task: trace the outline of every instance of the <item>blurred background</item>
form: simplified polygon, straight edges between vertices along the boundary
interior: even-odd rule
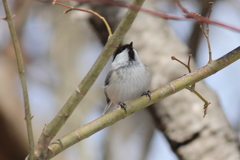
[[[181,149],[185,142],[202,136],[206,128],[224,124],[223,132],[231,133],[226,142],[231,142],[229,146],[223,143],[224,149],[236,147],[240,133],[240,74],[239,70],[240,62],[238,61],[203,81],[199,90],[206,99],[211,102],[209,112],[205,119],[202,118],[203,112],[203,102],[188,91],[182,91],[178,94],[187,96],[178,100],[170,97],[147,110],[140,111],[110,127],[101,131],[73,146],[56,156],[52,160],[74,160],[78,159],[91,160],[113,159],[150,160],[206,159],[211,160],[213,156],[194,158],[184,157],[184,153],[190,152],[192,148]],[[11,13],[17,15],[13,20],[16,28],[23,55],[31,108],[35,142],[37,142],[45,124],[49,123],[66,101],[86,74],[100,53],[106,41],[107,35],[106,29],[99,20],[87,13],[73,11],[67,14],[62,14],[66,8],[56,5],[52,5],[50,1],[28,1],[8,0],[11,9]],[[196,22],[191,20],[185,21],[162,20],[151,15],[141,13],[136,23],[127,34],[123,43],[128,43],[132,41],[147,65],[153,70],[153,81],[152,90],[187,73],[186,69],[175,61],[171,61],[171,56],[175,56],[186,62],[189,53],[193,54],[193,68],[203,67],[208,61],[208,51],[206,42]],[[0,19],[0,130],[0,159],[7,160],[25,159],[28,151],[26,127],[24,119],[24,113],[22,91],[17,70],[16,61],[7,23]],[[106,105],[105,98],[103,91],[104,80],[110,66],[111,59],[86,96],[57,135],[55,140],[87,123],[101,116],[103,110]],[[238,47],[240,43],[240,33],[218,26],[210,25],[210,38],[214,60]],[[211,19],[240,28],[240,0],[220,0],[214,2]],[[96,3],[73,3],[66,4],[87,9],[91,9],[106,17],[114,30],[127,9]],[[153,10],[158,10],[167,13],[182,16],[183,14],[172,0],[149,0],[144,7]],[[197,12],[206,17],[209,6],[208,1],[190,0],[181,0],[182,4],[192,12]],[[1,2],[0,2],[0,17],[6,16]],[[180,121],[188,116],[189,120],[178,123],[176,117],[181,115]],[[165,105],[171,111],[155,109]],[[190,95],[196,98],[191,102],[186,102]],[[237,148],[229,153],[239,154]],[[173,140],[175,135],[181,136],[179,140]],[[169,129],[168,123],[172,126],[175,130]],[[194,132],[190,127],[195,126]],[[202,127],[195,127],[201,123]],[[195,155],[194,151],[188,155]],[[224,116],[219,112],[224,111]],[[202,140],[201,147],[205,144]],[[210,109],[216,107],[216,111]],[[222,116],[216,116],[216,112]],[[184,109],[176,106],[181,105]],[[183,137],[189,138],[182,140]],[[154,55],[150,53],[159,53]],[[219,121],[218,118],[225,122]],[[188,133],[192,133],[191,137]]]

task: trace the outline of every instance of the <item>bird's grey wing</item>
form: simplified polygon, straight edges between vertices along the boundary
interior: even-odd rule
[[[106,98],[107,104],[109,104],[110,100],[106,92],[106,89],[104,89],[104,91]]]
[[[107,75],[105,80],[105,84],[103,85],[107,86],[110,82],[110,79],[112,75],[113,71],[114,70],[110,70]]]
[[[104,87],[104,91],[106,98],[106,100],[109,105],[110,102],[110,98],[109,100],[108,96],[106,92],[106,88],[109,83],[110,83],[110,79],[112,75],[113,71],[114,70],[110,70],[107,75],[105,81],[104,85],[105,89]]]

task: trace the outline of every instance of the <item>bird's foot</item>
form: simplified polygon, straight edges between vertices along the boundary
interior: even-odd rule
[[[144,96],[144,95],[148,97],[150,101],[151,99],[151,92],[149,90],[145,92],[140,96]]]
[[[126,104],[122,102],[120,102],[119,105],[120,105],[123,110],[124,108],[125,114],[126,112]]]

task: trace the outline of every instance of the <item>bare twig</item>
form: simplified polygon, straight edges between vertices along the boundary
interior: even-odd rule
[[[209,7],[210,5],[209,9],[208,16],[207,16],[208,18],[209,20],[212,12],[212,7],[214,3],[215,2],[209,2]],[[207,33],[208,35],[209,31],[208,23],[206,23],[208,30],[207,28]]]
[[[127,113],[123,114],[124,110],[116,109],[114,111],[110,112],[95,120],[72,132],[65,136],[60,139],[61,143],[60,144],[58,140],[50,145],[49,148],[51,150],[50,157],[53,157],[74,144],[90,136],[104,128],[109,126],[139,110],[145,108],[150,105],[175,93],[179,91],[212,75],[239,59],[240,59],[240,46],[234,50],[230,52],[222,57],[209,63],[203,67],[197,70],[167,84],[152,92],[152,98],[149,102],[149,98],[144,96],[137,99],[131,102],[126,105],[126,112]],[[204,109],[209,103],[210,102],[205,102]],[[204,110],[204,115],[206,114],[206,110]]]
[[[197,16],[193,14],[195,13],[190,12],[185,8],[181,5],[185,13],[189,13],[190,14],[186,14],[185,17],[175,16],[177,15],[168,14],[161,12],[157,12],[135,6],[117,1],[105,0],[77,0],[80,2],[96,2],[109,4],[122,7],[127,8],[134,10],[143,12],[154,16],[166,19],[177,20],[189,20],[187,19],[195,20],[199,22],[201,22],[215,25],[230,29],[235,31],[240,32],[240,28],[238,28],[222,23],[212,20],[210,20],[207,18],[201,16]],[[38,0],[41,1],[50,1],[48,0]],[[60,0],[63,1],[70,1],[68,0]],[[178,2],[181,4],[178,0],[175,1]]]
[[[207,41],[209,53],[209,59],[208,63],[211,63],[212,61],[212,53],[209,37],[209,22],[203,22],[199,20],[199,25],[201,30],[205,37]],[[185,8],[181,5],[180,0],[176,0],[176,2],[181,10],[186,14],[185,17],[194,17],[198,19],[200,18],[201,20],[202,16],[197,13],[191,13]],[[204,109],[204,115],[204,117],[203,115],[204,118],[207,113],[208,104],[209,106],[210,102],[207,101],[195,90],[195,84],[187,88],[188,89],[192,92],[194,93],[201,99],[205,102]],[[209,2],[210,8],[209,7],[209,12],[207,18],[209,20],[212,10],[212,8],[213,2]],[[202,23],[206,23],[206,32],[203,28],[203,27]],[[186,66],[189,70],[189,63],[188,65],[184,64],[184,66]]]
[[[15,29],[13,25],[12,18],[15,16],[11,16],[10,10],[8,5],[7,0],[2,0],[4,7],[6,15],[6,18],[3,18],[7,21],[12,39],[15,52],[18,66],[18,70],[20,78],[23,91],[24,102],[25,110],[25,117],[27,128],[28,137],[29,149],[29,153],[28,160],[33,160],[34,154],[34,141],[33,134],[32,125],[31,121],[32,117],[30,109],[28,94],[27,88],[25,75],[24,72],[24,68],[21,50],[20,51],[19,43],[17,37],[17,35]]]
[[[192,54],[189,54],[188,63],[189,68],[188,66],[189,70],[189,73],[191,73],[190,60],[191,62]]]
[[[36,159],[43,160],[47,159],[51,152],[52,151],[48,150],[48,146],[50,142],[70,116],[76,107],[86,94],[97,78],[109,59],[116,48],[113,46],[118,46],[129,29],[135,18],[138,12],[134,10],[129,9],[123,18],[118,27],[115,31],[114,33],[109,39],[103,50],[94,64],[88,73],[77,87],[77,88],[73,93],[59,112],[51,122],[47,125],[45,127],[40,137],[37,145],[35,148],[35,155]],[[132,4],[134,6],[140,6],[143,4],[144,0],[134,0]],[[68,115],[67,117],[64,115]]]
[[[204,35],[205,39],[206,38],[208,46],[209,54],[209,59],[208,63],[210,63],[212,60],[212,54],[210,42],[209,37],[209,33],[208,35],[209,31],[208,25],[206,25],[206,33],[205,30],[203,28],[202,23],[199,23],[199,26],[201,30]]]
[[[192,92],[200,98],[204,103],[204,113],[203,117],[205,117],[207,113],[207,109],[209,104],[211,103],[209,102],[200,94],[195,90],[195,83],[191,85],[186,87],[186,89],[187,89]],[[188,63],[189,64],[186,64],[180,60],[173,56],[172,55],[172,60],[176,60],[177,61],[183,65],[188,69],[189,73],[191,73],[190,61],[192,56],[193,55],[189,54]]]
[[[205,115],[206,117],[208,105],[212,104],[206,100],[202,95],[195,90],[196,89],[192,87],[192,85],[189,87],[187,87],[188,90],[192,92],[200,98],[204,103],[204,107],[203,110],[204,108],[204,113],[203,118],[205,118]]]
[[[180,3],[180,0],[176,0],[176,3],[182,11],[184,13],[188,15],[189,14],[191,13]]]
[[[187,67],[188,65],[188,69],[189,73],[193,72],[191,70],[190,63],[192,56],[192,54],[189,54],[188,63]],[[195,85],[197,85],[195,83],[191,85],[190,88],[195,89]]]
[[[223,24],[219,22],[208,19],[210,18],[211,11],[212,13],[212,8],[213,2],[209,2],[210,6],[210,8],[209,13],[207,18],[204,17],[198,14],[191,12],[188,11],[180,2],[180,0],[175,0],[176,2],[176,3],[182,11],[182,12],[186,14],[185,17],[188,19],[194,19],[198,21],[200,23],[206,23],[207,25],[210,24],[218,25],[224,27],[234,30],[239,32],[240,30],[239,28],[237,28],[224,24]]]
[[[205,37],[207,41],[209,53],[209,62],[208,62],[209,64],[212,60],[212,54],[210,42],[209,37],[209,21],[205,21],[205,22],[201,20],[201,19],[205,18],[203,17],[197,13],[192,13],[191,11],[191,13],[185,8],[184,8],[180,2],[180,0],[176,0],[176,2],[179,7],[182,11],[182,12],[186,14],[185,17],[192,18],[193,18],[199,21],[200,27],[201,30]],[[211,16],[213,2],[209,2],[210,7],[207,19],[209,20],[210,18],[210,14]],[[206,23],[206,32],[203,28],[202,23]]]
[[[201,30],[205,37],[207,41],[209,53],[209,59],[208,63],[211,63],[212,61],[212,53],[210,41],[209,36],[209,25],[210,24],[206,23],[206,32],[203,28],[203,26],[201,22],[199,22],[199,25]],[[205,102],[204,106],[203,110],[204,108],[204,113],[203,117],[205,117],[207,113],[207,109],[210,103],[211,102],[206,101],[196,90],[192,90],[191,86],[189,89],[190,91],[195,93],[200,98]],[[210,19],[210,14],[211,16],[213,2],[209,2],[210,8],[209,7],[209,12],[207,18]]]
[[[180,60],[173,56],[171,58],[172,60],[176,60],[177,61],[183,65],[188,69],[189,73],[191,73],[190,62],[190,60],[192,56],[193,55],[189,54],[188,64],[186,64]]]
[[[199,46],[199,44],[202,34],[201,30],[199,30],[199,23],[194,23],[194,24],[191,35],[188,40],[188,45],[190,49],[191,47],[191,51],[192,53],[194,58],[196,58],[197,53],[196,53]],[[208,15],[209,11],[209,2],[207,1],[199,1],[199,5],[201,5],[200,9],[199,14],[204,17]],[[216,0],[212,0],[214,1]]]
[[[207,41],[209,53],[209,62],[213,61],[212,60],[212,53],[209,37],[209,25],[210,24],[206,23],[206,33],[204,30],[201,24],[200,23],[200,27]],[[210,8],[209,9],[208,18],[209,20],[212,12],[212,6],[214,3],[213,2],[209,2]]]
[[[52,3],[54,6],[55,4],[60,5],[64,7],[71,8],[65,11],[64,10],[64,14],[66,14],[71,11],[74,10],[76,10],[84,12],[90,13],[96,16],[101,19],[104,23],[108,31],[109,36],[113,35],[112,34],[111,28],[110,27],[108,23],[105,19],[105,18],[100,15],[97,13],[91,10],[87,10],[78,8],[73,8],[75,7],[70,6],[57,2],[57,0],[54,0]]]

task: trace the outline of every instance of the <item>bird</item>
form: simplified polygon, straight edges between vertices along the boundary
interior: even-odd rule
[[[107,105],[103,111],[103,115],[109,112],[114,109],[118,104],[126,111],[125,104],[133,100],[138,98],[143,95],[147,95],[151,99],[151,93],[149,90],[152,77],[151,76],[151,72],[149,68],[144,64],[142,62],[138,55],[137,51],[133,47],[133,42],[129,43],[131,44],[126,44],[117,48],[113,56],[111,67],[106,77],[104,85],[104,92],[106,97]]]

